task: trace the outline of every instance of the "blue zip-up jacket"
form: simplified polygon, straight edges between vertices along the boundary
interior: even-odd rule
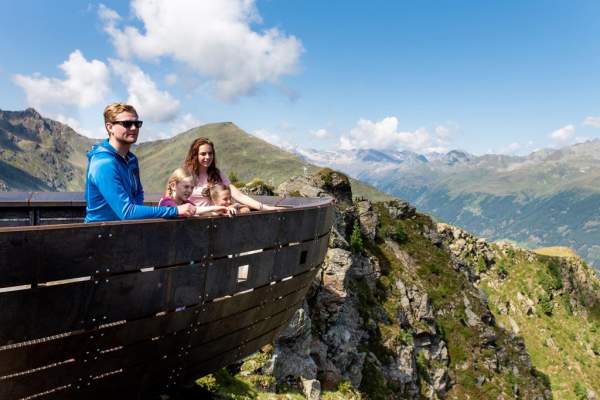
[[[129,152],[126,159],[118,154],[116,150],[109,144],[107,139],[93,146],[87,154],[88,160],[86,187],[86,212],[85,223],[94,222],[121,220],[158,218],[177,218],[177,207],[146,206],[142,204],[144,195],[139,174],[139,168],[137,159],[133,153]]]

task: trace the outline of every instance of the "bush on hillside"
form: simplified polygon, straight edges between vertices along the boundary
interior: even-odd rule
[[[362,253],[364,249],[364,245],[362,240],[362,236],[359,223],[360,222],[356,221],[354,223],[352,232],[350,240],[350,245],[354,253],[358,254]]]

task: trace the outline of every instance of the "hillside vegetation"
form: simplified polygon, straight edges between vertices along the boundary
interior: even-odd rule
[[[321,168],[305,162],[294,155],[253,136],[248,134],[231,122],[204,125],[193,129],[166,140],[146,142],[136,146],[135,151],[140,160],[140,168],[142,172],[142,180],[146,191],[153,192],[163,191],[165,183],[170,173],[182,163],[192,142],[199,137],[209,138],[215,145],[217,156],[217,165],[227,175],[234,173],[241,182],[248,182],[257,177],[272,186],[276,186],[293,176],[304,174],[312,174]],[[382,193],[367,185],[357,181],[353,181],[356,194],[378,199],[391,199],[391,197]]]
[[[314,283],[306,302],[273,344],[245,360],[238,370],[230,369],[199,379],[199,384],[218,399],[300,399],[303,395],[311,399],[395,399],[594,399],[600,389],[600,282],[594,271],[579,258],[544,256],[504,243],[491,243],[455,226],[435,222],[401,201],[375,202],[352,199],[347,190],[337,190],[338,211],[322,273]],[[280,190],[292,189],[299,194],[315,192],[313,186],[323,178],[296,178],[289,184],[280,185]],[[346,185],[342,175],[336,172],[337,185]]]

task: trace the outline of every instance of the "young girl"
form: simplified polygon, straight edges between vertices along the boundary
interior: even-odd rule
[[[250,212],[250,208],[248,206],[237,203],[232,203],[232,199],[231,192],[228,186],[221,184],[213,184],[209,189],[211,199],[214,205],[217,205],[227,207],[229,213],[232,214],[242,213],[246,213]]]
[[[192,175],[183,168],[177,168],[171,175],[168,180],[165,193],[159,202],[159,206],[176,206],[187,203],[194,204],[189,199],[192,193],[194,185],[194,180]],[[196,206],[196,211],[195,215],[206,215],[214,212],[217,213],[227,213],[227,207],[219,205],[212,206]]]

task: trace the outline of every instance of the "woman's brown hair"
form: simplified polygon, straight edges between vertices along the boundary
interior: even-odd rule
[[[195,179],[200,175],[200,163],[198,159],[198,151],[200,146],[207,144],[211,146],[213,153],[213,160],[207,171],[207,182],[210,186],[221,182],[221,177],[219,169],[216,166],[216,154],[214,145],[208,138],[197,138],[191,145],[184,162],[183,167],[192,173]]]

